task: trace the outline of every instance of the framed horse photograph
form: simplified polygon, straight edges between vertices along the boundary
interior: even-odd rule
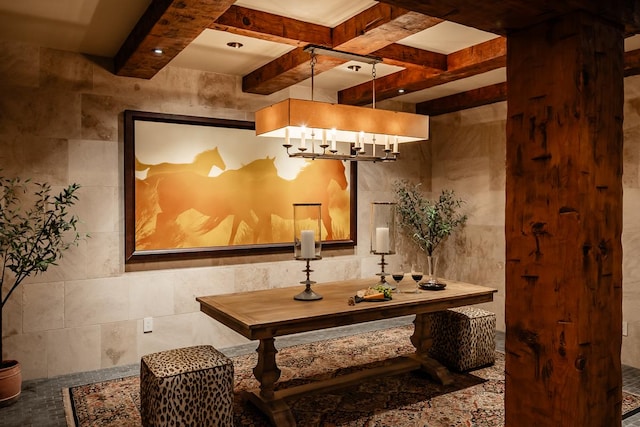
[[[356,164],[337,160],[309,160],[289,157],[280,140],[256,136],[254,122],[166,114],[127,110],[124,114],[125,263],[195,258],[293,252],[293,203],[321,203],[322,245],[331,248],[353,247],[356,243]]]

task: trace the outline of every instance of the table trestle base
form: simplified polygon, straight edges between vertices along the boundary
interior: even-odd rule
[[[444,385],[452,384],[453,380],[448,370],[436,360],[416,354],[403,355],[383,361],[383,365],[369,368],[323,380],[312,380],[308,383],[276,391],[271,399],[263,397],[259,389],[248,392],[243,392],[243,397],[251,402],[269,418],[274,426],[281,427],[291,427],[296,426],[295,420],[291,411],[285,400],[291,398],[317,393],[332,391],[359,384],[368,379],[384,376],[397,375],[413,371],[420,370],[436,381]]]

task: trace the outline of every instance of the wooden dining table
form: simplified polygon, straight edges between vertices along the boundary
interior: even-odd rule
[[[298,287],[290,287],[197,297],[201,311],[249,339],[258,341],[258,362],[253,372],[260,385],[259,390],[245,391],[242,395],[264,412],[275,426],[295,426],[296,422],[285,399],[295,396],[331,390],[355,384],[372,377],[377,376],[402,373],[420,369],[440,383],[447,384],[453,382],[450,372],[442,365],[427,354],[431,344],[431,313],[455,307],[490,302],[497,289],[451,280],[444,280],[446,288],[438,291],[422,290],[416,293],[404,292],[392,294],[392,300],[377,302],[362,302],[350,305],[349,300],[356,295],[357,291],[376,284],[380,278],[367,278],[323,283],[314,285],[314,291],[322,295],[323,299],[312,301],[299,301],[292,298],[301,291]],[[410,339],[415,349],[414,353],[399,355],[384,365],[298,386],[278,390],[274,387],[280,376],[280,371],[276,362],[275,337],[402,316],[415,315],[413,334]]]

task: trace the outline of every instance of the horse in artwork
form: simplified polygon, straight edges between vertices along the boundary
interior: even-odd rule
[[[137,157],[135,159],[135,168],[136,172],[143,172],[146,170],[146,176],[147,178],[160,174],[183,172],[190,172],[204,176],[208,176],[211,169],[215,166],[222,170],[226,170],[226,164],[220,155],[217,147],[197,154],[192,163],[174,163],[164,162],[156,164],[146,164],[139,161]]]
[[[197,228],[199,233],[203,234],[214,229],[229,216],[233,216],[233,222],[228,242],[229,246],[234,242],[240,225],[243,221],[252,230],[254,243],[260,232],[260,225],[252,209],[252,198],[246,195],[253,189],[258,189],[271,177],[278,176],[273,157],[254,161],[238,169],[226,171],[216,177],[209,177],[190,172],[181,172],[158,175],[157,190],[159,210],[156,219],[156,233],[161,233],[166,230],[174,229],[178,216],[192,209],[207,217]]]
[[[310,160],[292,180],[287,180],[280,177],[263,184],[263,198],[268,199],[268,203],[257,202],[252,204],[252,209],[265,230],[271,231],[272,215],[276,215],[283,219],[293,219],[293,203],[321,203],[321,212],[322,222],[327,233],[326,240],[334,240],[334,232],[330,211],[332,191],[331,187],[334,183],[342,191],[346,190],[348,186],[344,165],[342,161]]]

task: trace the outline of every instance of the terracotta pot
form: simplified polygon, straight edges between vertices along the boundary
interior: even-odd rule
[[[17,401],[20,395],[22,382],[21,370],[21,366],[19,362],[14,360],[4,360],[0,366],[0,407],[11,405]]]

